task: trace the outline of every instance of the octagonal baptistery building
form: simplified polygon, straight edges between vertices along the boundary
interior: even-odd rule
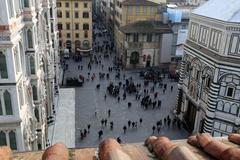
[[[189,24],[189,33],[184,48],[184,54],[181,66],[181,71],[179,85],[178,102],[176,112],[185,123],[189,131],[194,133],[199,132],[206,132],[210,133],[214,136],[223,136],[233,132],[239,132],[240,120],[240,66],[240,1],[232,0],[211,0],[194,10],[191,16]]]

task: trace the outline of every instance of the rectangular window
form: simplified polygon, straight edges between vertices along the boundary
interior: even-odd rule
[[[70,30],[70,23],[66,23],[66,30]]]
[[[136,15],[140,15],[140,6],[136,6]]]
[[[138,42],[138,34],[136,33],[134,34],[133,35],[133,42]]]
[[[78,2],[75,2],[74,4],[75,8],[78,8]]]
[[[143,7],[143,15],[147,15],[147,11],[148,7],[144,6],[146,7]]]
[[[84,8],[87,8],[88,7],[88,3],[84,3]]]
[[[230,48],[230,53],[235,54],[237,53],[237,47],[239,43],[239,37],[236,35],[232,35],[230,42],[230,46],[229,50]]]
[[[147,42],[152,42],[152,34],[147,34]]]
[[[232,87],[227,87],[227,91],[226,96],[229,97],[233,97],[234,93],[234,88]]]
[[[75,18],[79,18],[79,14],[76,10],[75,14]]]
[[[57,14],[57,18],[62,18],[62,11],[59,11],[58,9]]]
[[[84,38],[88,38],[88,31],[85,31],[84,34]]]
[[[10,148],[13,150],[17,150],[16,136],[15,132],[14,131],[10,131],[12,132],[9,132],[9,136]]]
[[[83,24],[83,30],[89,30],[89,24],[85,23],[87,24]]]
[[[57,2],[57,7],[61,7],[61,2]]]
[[[64,13],[66,14],[66,18],[70,18],[70,13],[71,12],[67,11]]]
[[[75,36],[77,38],[79,38],[79,33],[76,33]]]
[[[79,24],[77,22],[75,25],[75,29],[78,30],[79,28]]]
[[[87,12],[83,12],[83,18],[89,18],[89,13]]]
[[[6,55],[2,52],[0,50],[0,78],[5,79],[7,79],[8,78],[7,65]]]
[[[71,34],[69,33],[67,33],[67,38],[71,38]]]
[[[65,5],[66,8],[69,8],[69,2],[66,2]]]

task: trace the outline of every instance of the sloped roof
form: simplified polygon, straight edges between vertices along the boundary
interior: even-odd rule
[[[126,1],[122,2],[122,5],[126,5],[126,6],[130,5],[133,6],[156,6],[160,4],[156,3],[155,3],[151,1],[145,0],[124,0]]]
[[[195,14],[211,18],[229,22],[240,22],[240,0],[211,0],[207,2],[193,11],[193,14]]]
[[[120,32],[121,31],[126,34],[129,33],[171,33],[172,31],[168,24],[164,24],[160,21],[138,21],[127,25],[120,28]]]
[[[153,147],[153,152],[150,152],[149,149],[149,145],[147,145],[146,147],[143,143],[125,144],[122,145],[117,147],[111,143],[106,140],[102,143],[106,143],[107,147],[103,148],[103,150],[101,150],[102,145],[100,145],[100,149],[94,148],[71,149],[69,149],[69,159],[76,160],[74,159],[83,160],[92,160],[96,158],[97,152],[100,152],[100,155],[109,155],[108,153],[112,152],[111,155],[115,157],[116,159],[121,160],[122,160],[122,156],[115,152],[113,152],[116,148],[121,151],[125,154],[130,157],[131,160],[155,160],[157,159],[154,153],[157,148],[154,148],[162,145],[156,144],[160,142],[159,140],[155,141],[156,145],[150,145],[151,146]],[[187,153],[186,148],[191,151],[194,156],[199,160],[214,160],[214,158],[205,152],[204,151],[201,147],[196,147],[195,145],[191,145],[185,140],[175,140],[170,142],[174,146],[180,146],[178,147],[184,146],[186,150],[181,150],[186,153]],[[16,153],[18,152],[13,153],[13,160],[23,159],[23,160],[27,159],[28,160],[36,160],[41,159],[43,152],[44,151],[37,151],[33,152],[28,152]],[[220,142],[222,145],[226,145],[227,147],[238,148],[238,152],[239,150],[239,146],[228,141],[227,137],[223,137],[219,138],[212,138],[213,140],[218,141],[217,146]],[[169,152],[166,150],[167,151],[168,155],[169,153],[176,154],[175,152]],[[166,140],[166,136],[161,139],[165,141]],[[205,138],[204,142],[210,138]],[[191,138],[191,142],[195,141]],[[166,149],[166,145],[165,144],[165,149]],[[230,155],[235,153],[231,153]]]

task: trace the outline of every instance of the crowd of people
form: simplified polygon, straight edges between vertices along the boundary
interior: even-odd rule
[[[104,66],[103,59],[110,61],[110,57],[113,57],[113,62],[119,62],[119,60],[114,54],[114,47],[113,42],[105,40],[102,44],[98,41],[94,41],[93,46],[93,53],[91,56],[86,68],[87,70],[87,76],[80,75],[79,77],[84,81],[85,77],[89,81],[99,80],[96,86],[96,90],[101,90],[101,82],[108,80],[109,82],[108,86],[102,89],[106,89],[106,93],[104,95],[104,101],[107,101],[109,99],[106,97],[115,98],[117,103],[121,103],[121,101],[126,101],[128,96],[135,96],[136,103],[139,103],[139,107],[142,107],[144,111],[151,109],[159,109],[159,113],[163,107],[162,105],[161,94],[165,94],[166,90],[173,91],[173,87],[171,84],[170,88],[167,83],[159,82],[147,83],[143,83],[135,82],[131,76],[127,77],[121,64],[122,63],[116,63],[109,67],[104,70]],[[162,128],[167,127],[173,127],[177,126],[180,130],[181,126],[181,121],[175,117],[171,117],[169,112],[169,115],[157,121],[156,124],[152,124],[152,131],[150,127],[149,132],[151,134],[160,134]],[[103,136],[104,132],[103,128],[109,128],[110,131],[114,130],[114,122],[110,119],[112,111],[110,108],[107,112],[107,117],[100,120],[100,124],[101,128],[98,132],[98,139],[100,140]],[[136,130],[140,127],[148,127],[149,125],[142,126],[144,121],[142,117],[137,120],[127,120],[122,128],[122,132],[126,135],[128,130]],[[91,125],[89,123],[86,129],[80,129],[80,139],[83,140],[90,132]],[[103,34],[95,33],[94,34],[95,39],[98,39],[99,35],[106,38],[110,39],[110,35],[107,33]],[[99,69],[99,73],[95,73],[91,72],[93,65],[97,65]],[[127,106],[130,110],[133,104],[131,101],[127,101]],[[78,70],[83,70],[84,66],[78,64]],[[121,144],[122,141],[120,135],[117,139]],[[161,93],[155,88],[163,88]],[[112,75],[116,81],[111,81]],[[95,111],[96,118],[99,112]],[[98,29],[99,27],[97,24],[96,26]]]

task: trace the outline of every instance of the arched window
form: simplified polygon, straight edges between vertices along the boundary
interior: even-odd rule
[[[237,104],[233,104],[231,107],[230,113],[236,115],[238,111],[238,105]]]
[[[12,132],[9,132],[9,136],[10,146],[12,150],[17,150],[16,136],[15,132],[14,131],[10,131]]]
[[[225,112],[229,113],[230,111],[230,104],[228,103],[227,102],[224,106],[224,112]]]
[[[44,14],[45,22],[46,20],[46,25],[48,25],[48,16],[46,11]],[[61,15],[62,15],[62,14],[61,13]]]
[[[27,34],[28,48],[33,48],[33,38],[32,31],[29,29],[28,28]]]
[[[7,144],[6,137],[6,133],[2,131],[0,131],[0,146],[6,146]]]
[[[223,101],[219,101],[217,105],[217,109],[221,111],[222,111],[224,106],[224,102]]]
[[[16,72],[20,72],[20,68],[19,57],[19,51],[18,53],[16,49],[14,52],[14,56],[15,64]]]
[[[6,58],[4,54],[2,54],[4,53],[0,51],[0,78],[5,79],[9,78],[8,77],[7,69]]]
[[[35,116],[37,120],[38,123],[39,121],[39,112],[38,108],[35,108],[34,110]]]
[[[6,90],[3,95],[4,99],[6,114],[7,115],[12,115],[13,113],[12,108],[11,97],[10,93]]]
[[[29,0],[24,0],[24,7],[28,8],[29,6]]]
[[[36,86],[34,84],[32,87],[33,100],[36,101],[38,99],[37,90]]]
[[[30,72],[33,76],[35,73],[35,61],[33,56],[30,56]]]
[[[131,52],[130,60],[130,64],[138,64],[139,62],[139,53],[137,52],[133,52],[132,54]]]

